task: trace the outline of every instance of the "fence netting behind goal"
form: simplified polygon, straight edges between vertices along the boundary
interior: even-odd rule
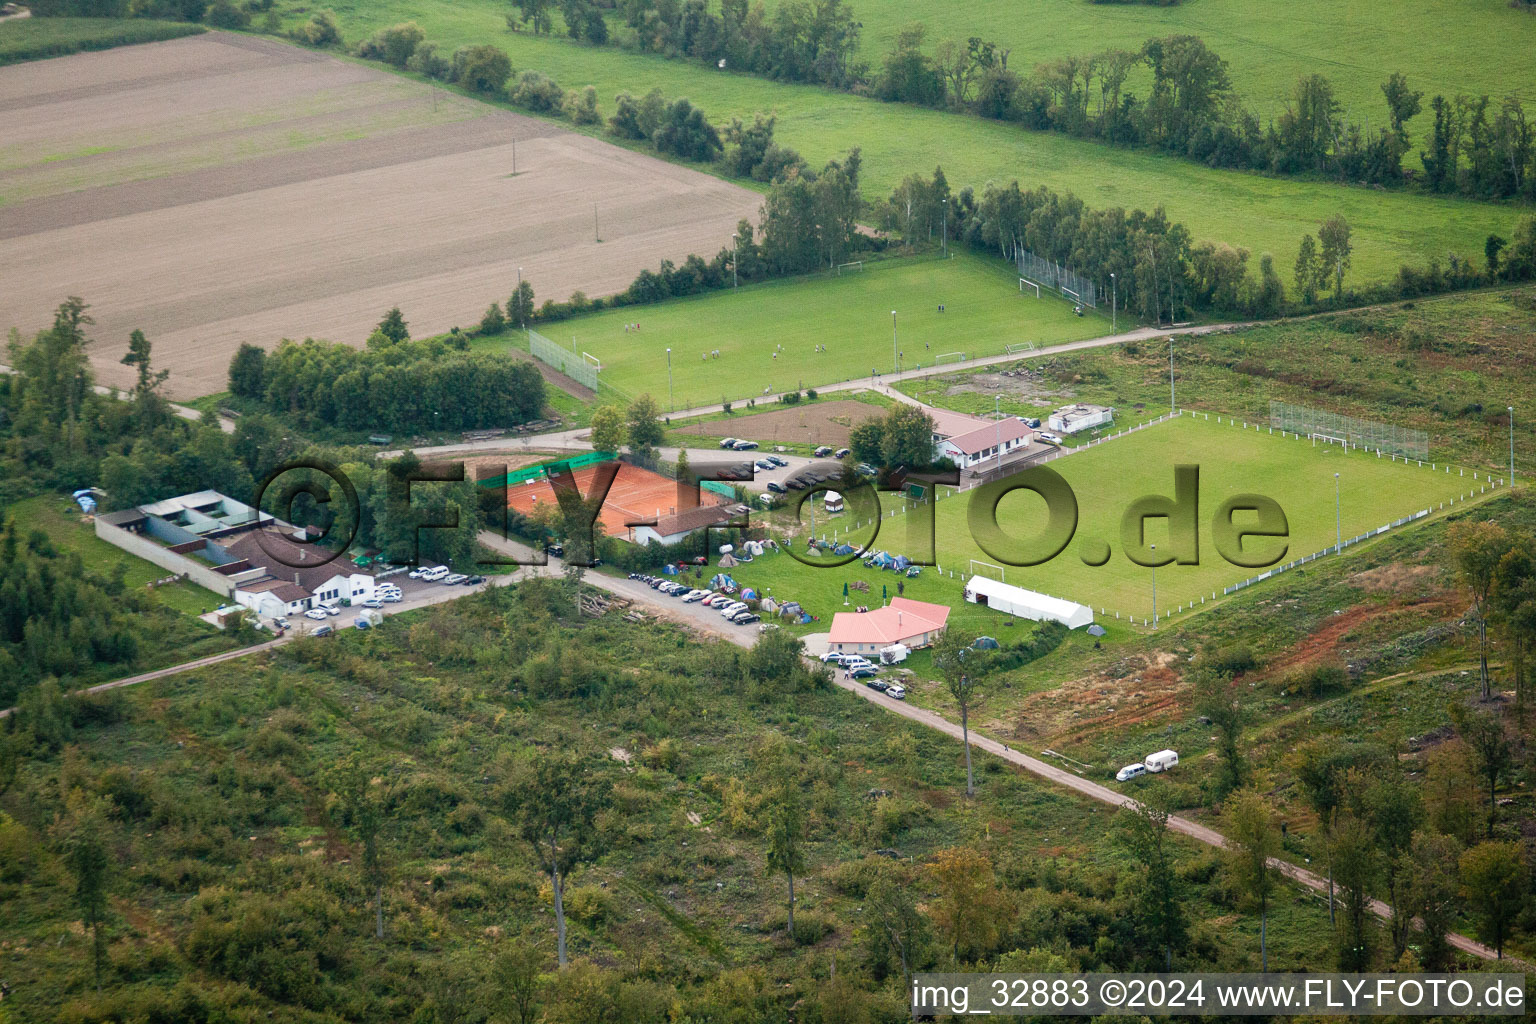
[[[1378,423],[1324,410],[1272,400],[1270,404],[1270,420],[1273,428],[1301,435],[1313,435],[1340,440],[1351,446],[1423,460],[1429,458],[1427,433],[1390,424]]]
[[[596,391],[599,386],[597,368],[587,361],[581,353],[566,349],[530,328],[528,334],[531,355],[576,381]]]
[[[1016,264],[1020,275],[1035,283],[1054,289],[1063,294],[1069,291],[1075,294],[1083,305],[1097,308],[1097,289],[1094,282],[1052,261],[1039,257],[1020,246],[1016,251]]]

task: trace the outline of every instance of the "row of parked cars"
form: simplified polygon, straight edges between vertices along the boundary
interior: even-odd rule
[[[730,437],[720,439],[719,446],[721,449],[738,451],[745,451],[757,449],[759,446],[758,442]]]
[[[486,582],[486,578],[482,575],[471,575],[452,572],[447,566],[440,565],[433,567],[419,567],[409,572],[409,578],[421,580],[425,582],[440,582],[446,585],[458,585],[462,584],[471,586]]]
[[[823,663],[834,665],[850,673],[851,678],[865,681],[866,686],[885,693],[894,699],[903,700],[906,694],[904,687],[899,683],[879,679],[880,666],[872,662],[860,655],[829,651],[821,656]]]
[[[685,603],[696,603],[719,611],[726,620],[739,625],[747,625],[759,622],[761,618],[743,602],[730,595],[723,594],[707,589],[694,588],[667,578],[631,572],[628,578],[644,583],[658,592],[678,599]]]

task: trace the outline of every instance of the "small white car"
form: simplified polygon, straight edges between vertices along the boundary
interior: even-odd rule
[[[1116,774],[1115,779],[1119,782],[1125,782],[1145,774],[1147,770],[1143,763],[1138,762],[1126,766],[1120,769]]]
[[[695,589],[683,597],[682,600],[685,603],[695,603],[699,602],[708,595],[708,591]]]
[[[740,611],[746,609],[746,604],[738,601],[727,605],[721,611],[722,617],[728,618]]]
[[[379,600],[385,603],[398,603],[402,601],[402,595],[398,592],[382,594]]]
[[[898,700],[904,700],[906,693],[904,687],[900,684],[892,684],[887,687],[885,692],[888,697]]]
[[[340,607],[333,603],[322,603],[318,608],[326,614],[332,616],[339,616],[341,613]]]
[[[305,617],[314,620],[324,621],[328,615],[322,610],[312,608],[304,612]]]
[[[1041,440],[1056,445],[1061,445],[1063,442],[1061,437],[1053,433],[1047,432],[1041,432],[1036,436]]]
[[[464,583],[468,578],[467,574],[454,573],[446,576],[441,580],[444,585],[458,585]]]
[[[382,608],[384,601],[378,598],[373,598],[362,601],[361,604],[362,607],[375,609]]]
[[[413,579],[420,579],[429,571],[428,567],[419,566],[408,573],[408,578]]]

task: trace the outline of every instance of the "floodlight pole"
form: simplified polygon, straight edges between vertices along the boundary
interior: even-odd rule
[[[1117,281],[1115,273],[1111,271],[1110,275],[1112,283],[1112,331],[1117,332]]]
[[[943,257],[947,258],[947,199],[941,199],[941,246]]]
[[[1156,629],[1158,625],[1158,611],[1156,597],[1156,592],[1155,575],[1156,565],[1152,564],[1151,568],[1153,615],[1153,628]],[[1150,549],[1154,554],[1154,563],[1155,559],[1156,544],[1151,544]]]
[[[898,342],[897,317],[897,311],[891,310],[893,329],[893,372],[899,373],[899,353]]]
[[[1340,553],[1342,546],[1341,523],[1341,507],[1339,473],[1335,472],[1334,476],[1336,487],[1336,553]]]
[[[733,256],[732,260],[733,270],[733,290],[739,288],[739,236],[733,234]]]
[[[997,457],[997,463],[999,471],[1001,471],[1002,465],[1002,449],[1000,437],[1000,396],[994,395],[995,406],[994,415],[996,435]]]
[[[671,359],[672,348],[666,347],[667,366],[669,385],[669,412],[673,411],[674,407],[673,394],[673,383]]]
[[[1513,487],[1515,470],[1514,467],[1514,442],[1513,419],[1513,406],[1507,406],[1509,422],[1510,456],[1509,463],[1509,483]]]

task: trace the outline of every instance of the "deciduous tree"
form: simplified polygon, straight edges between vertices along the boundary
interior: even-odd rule
[[[1243,790],[1229,797],[1223,810],[1223,832],[1228,842],[1225,858],[1228,877],[1244,903],[1259,914],[1261,923],[1261,972],[1267,973],[1267,912],[1276,884],[1276,871],[1269,862],[1281,852],[1280,838],[1272,810],[1263,796],[1254,790]]]
[[[1517,844],[1505,842],[1484,842],[1462,853],[1459,861],[1463,894],[1479,915],[1479,935],[1493,946],[1500,959],[1512,925],[1525,905],[1528,895],[1527,867]]]

